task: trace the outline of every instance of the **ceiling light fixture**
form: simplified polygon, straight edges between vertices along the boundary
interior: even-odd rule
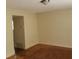
[[[45,5],[47,5],[48,4],[50,0],[42,0],[39,2]]]

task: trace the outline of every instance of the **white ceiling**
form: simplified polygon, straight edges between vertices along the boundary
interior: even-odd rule
[[[72,0],[50,0],[50,2],[46,5],[41,4],[40,1],[42,0],[6,0],[7,2],[7,8],[18,9],[25,10],[29,10],[36,13],[49,11],[57,9],[67,8],[71,8],[72,4]]]

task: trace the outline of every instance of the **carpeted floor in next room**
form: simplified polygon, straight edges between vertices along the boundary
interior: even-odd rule
[[[15,51],[16,49],[16,54],[19,58],[16,59],[72,59],[72,49],[71,48],[67,48],[54,46],[48,45],[39,44],[37,45],[36,45],[27,50],[24,50],[16,48]]]

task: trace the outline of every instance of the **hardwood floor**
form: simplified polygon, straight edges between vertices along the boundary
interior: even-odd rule
[[[67,48],[54,46],[47,45],[40,44],[36,45],[27,50],[18,49],[14,49],[16,50],[16,54],[17,58],[15,59],[72,59],[72,49],[71,48]]]

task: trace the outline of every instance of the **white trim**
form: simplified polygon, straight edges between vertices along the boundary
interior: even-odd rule
[[[65,47],[68,48],[72,48],[72,46],[63,45],[59,44],[55,44],[46,42],[41,42],[38,44],[45,44],[55,46]]]

